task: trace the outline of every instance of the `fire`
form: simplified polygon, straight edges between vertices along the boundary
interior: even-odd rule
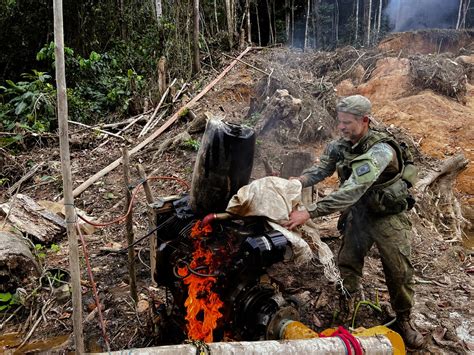
[[[184,282],[188,287],[188,296],[185,302],[187,313],[186,317],[188,337],[194,340],[202,340],[206,342],[213,342],[213,331],[217,325],[217,321],[222,317],[222,313],[218,310],[224,305],[219,296],[211,290],[216,282],[216,278],[212,276],[201,276],[190,273],[187,267],[178,268],[178,274],[185,277]],[[213,270],[212,259],[213,253],[204,247],[201,238],[212,232],[210,224],[202,227],[200,220],[192,227],[191,236],[194,240],[194,245],[195,249],[190,267],[195,270],[200,266],[206,266],[209,268],[204,273],[212,274]]]

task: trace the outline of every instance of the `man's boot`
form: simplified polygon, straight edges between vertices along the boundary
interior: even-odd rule
[[[402,313],[397,314],[397,320],[395,324],[396,329],[402,337],[407,347],[413,349],[418,349],[424,347],[425,340],[422,334],[417,330],[413,324],[410,319],[410,312]]]

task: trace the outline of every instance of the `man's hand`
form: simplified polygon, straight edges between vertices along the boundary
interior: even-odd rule
[[[292,230],[300,225],[304,224],[309,218],[310,220],[310,216],[307,210],[299,211],[296,210],[292,211],[289,217],[289,221],[283,225],[286,229]]]

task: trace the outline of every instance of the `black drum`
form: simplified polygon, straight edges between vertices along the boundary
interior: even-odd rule
[[[193,173],[190,201],[191,208],[196,214],[203,215],[213,212],[224,212],[231,197],[244,185],[248,184],[252,171],[256,137],[253,129],[248,127],[224,122],[219,120],[210,119],[207,123],[198,154]]]

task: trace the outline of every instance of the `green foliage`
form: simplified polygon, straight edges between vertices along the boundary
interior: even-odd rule
[[[13,295],[9,292],[5,292],[7,293],[0,293],[0,311],[2,311],[10,309],[11,307],[19,304],[18,300],[16,296],[17,295]]]
[[[55,90],[50,82],[51,76],[46,73],[35,70],[31,74],[27,73],[21,74],[25,80],[17,82],[6,80],[6,86],[0,86],[0,98],[7,103],[0,106],[0,124],[7,130],[12,130],[16,125],[29,130],[41,132],[49,130],[51,121],[55,119]]]
[[[75,54],[71,48],[65,48],[69,87],[67,91],[70,118],[74,120],[90,123],[94,123],[105,116],[112,114],[122,114],[127,112],[134,98],[138,97],[144,85],[143,76],[139,75],[132,69],[124,69],[123,59],[114,53],[99,53],[92,51],[87,58]],[[31,74],[22,74],[23,81],[15,82],[6,79],[6,86],[0,86],[0,126],[3,130],[10,131],[17,127],[38,132],[44,132],[56,127],[51,123],[55,121],[56,102],[55,104],[56,91],[51,82],[51,75],[34,69]],[[54,43],[52,42],[43,47],[37,54],[36,59],[48,62],[54,71],[55,63]],[[17,141],[16,136],[1,140],[0,146],[6,146]]]
[[[198,140],[192,139],[186,140],[188,141],[183,142],[182,146],[186,149],[192,150],[194,151],[198,151],[200,146],[200,142]]]
[[[35,244],[34,247],[34,251],[39,260],[44,260],[46,257],[46,249],[43,245],[39,244]]]
[[[55,253],[58,253],[60,250],[60,246],[57,246],[59,245],[53,243],[50,247],[50,250]]]
[[[68,98],[71,116],[73,120],[95,123],[98,119],[111,113],[121,114],[127,112],[133,99],[138,96],[144,84],[143,76],[139,75],[131,68],[126,69],[126,60],[119,51],[107,52],[101,54],[93,51],[86,57],[74,54],[73,50],[65,47],[66,67],[68,74]],[[54,70],[54,43],[52,42],[40,50],[37,55],[38,60],[48,61]]]
[[[62,284],[67,283],[64,279],[66,278],[66,274],[60,270],[54,270],[54,272],[48,271],[45,275],[49,280],[52,286],[57,287],[61,286]]]

